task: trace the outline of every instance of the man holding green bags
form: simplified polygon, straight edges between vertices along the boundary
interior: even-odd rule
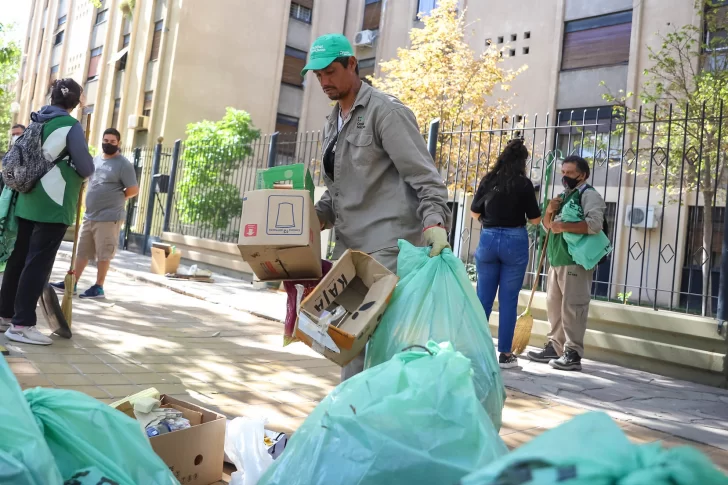
[[[565,234],[597,235],[603,231],[606,206],[604,199],[595,189],[586,183],[590,175],[590,168],[587,161],[578,156],[572,155],[562,161],[562,182],[566,191],[550,202],[543,219],[543,225],[551,231],[547,252],[550,265],[547,293],[547,312],[551,329],[548,335],[549,341],[541,352],[528,352],[528,357],[535,362],[549,363],[553,368],[561,370],[581,370],[581,361],[584,351],[584,338],[586,330],[594,268],[587,269],[577,264],[572,255]],[[562,217],[562,207],[578,204],[583,212],[583,220],[576,222],[563,222]]]

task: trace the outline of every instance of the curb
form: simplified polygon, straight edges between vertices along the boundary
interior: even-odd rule
[[[256,317],[280,323],[284,323],[284,321],[276,318],[243,308],[212,300],[201,294],[170,285],[152,278],[147,277],[134,271],[115,267],[112,264],[110,271],[118,273],[128,277],[136,281],[149,284],[172,291],[176,293],[210,303],[219,305],[256,316]],[[59,248],[57,255],[57,259],[67,261],[71,261],[71,252]],[[95,261],[88,264],[95,267]],[[262,290],[269,292],[272,290]]]

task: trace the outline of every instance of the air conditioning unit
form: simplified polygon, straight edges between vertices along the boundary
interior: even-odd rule
[[[658,219],[655,214],[655,206],[635,206],[629,205],[627,207],[624,222],[624,226],[633,228],[634,229],[653,229],[658,227]]]
[[[376,38],[378,33],[372,30],[364,30],[357,33],[354,41],[354,45],[358,47],[373,47]]]
[[[137,115],[131,115],[128,117],[127,128],[129,129],[140,130],[144,130],[148,129],[148,122],[149,118],[147,116]]]

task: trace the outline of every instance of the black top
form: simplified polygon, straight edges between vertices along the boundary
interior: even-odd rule
[[[471,211],[481,214],[480,221],[483,227],[518,227],[525,226],[527,219],[534,219],[540,217],[541,213],[532,182],[527,177],[520,177],[514,183],[512,189],[506,192],[497,187],[491,189],[485,187],[485,178],[481,181],[471,205]]]

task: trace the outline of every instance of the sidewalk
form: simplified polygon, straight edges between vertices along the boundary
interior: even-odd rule
[[[282,325],[274,320],[257,317],[234,308],[252,305],[258,314],[282,315],[286,296],[277,292],[252,290],[251,285],[216,275],[214,284],[173,281],[146,273],[148,258],[124,252],[109,276],[106,287],[108,300],[74,300],[73,340],[57,339],[51,347],[11,344],[1,335],[0,342],[12,352],[8,361],[23,387],[44,386],[74,389],[109,402],[154,385],[162,392],[232,416],[266,416],[272,429],[293,432],[339,381],[339,369],[300,343],[282,348]],[[523,370],[504,373],[508,394],[500,435],[511,449],[589,409],[605,409],[635,442],[663,441],[668,446],[691,444],[706,452],[718,465],[728,470],[728,446],[726,435],[728,392],[587,361],[584,373],[555,373],[547,366],[522,362]],[[54,279],[62,279],[69,261],[59,258],[54,269]],[[94,268],[90,268],[78,286],[81,291],[93,283]],[[39,309],[41,331],[47,331]]]
[[[505,386],[526,394],[585,409],[604,411],[614,418],[687,439],[728,450],[728,391],[603,363],[584,360],[584,371],[580,373],[567,373],[556,371],[547,366],[520,359],[522,369],[504,372]],[[137,254],[123,251],[112,266],[116,271],[139,280],[166,287],[180,293],[234,309],[281,321],[285,315],[285,293],[267,290],[254,290],[251,284],[232,278],[216,275],[214,284],[171,280],[149,273],[149,258]],[[70,243],[64,243],[65,257],[70,258]]]

